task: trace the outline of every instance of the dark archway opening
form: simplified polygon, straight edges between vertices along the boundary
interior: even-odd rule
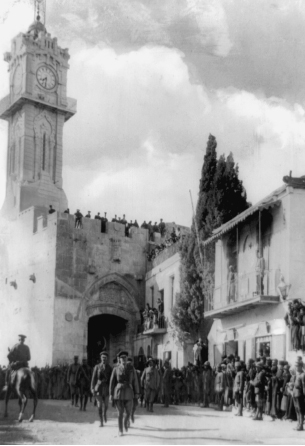
[[[110,363],[116,355],[118,349],[123,344],[127,321],[120,317],[108,314],[102,314],[90,318],[88,322],[88,343],[87,348],[88,362],[92,367],[98,363],[100,359],[100,352],[104,350],[108,350]]]

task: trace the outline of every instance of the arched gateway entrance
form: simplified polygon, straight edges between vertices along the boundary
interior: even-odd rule
[[[126,348],[133,355],[133,337],[140,319],[140,315],[136,299],[137,292],[128,280],[118,274],[113,273],[95,281],[86,293],[87,306],[86,304],[87,328],[87,349],[88,359],[91,366],[95,365],[99,358],[99,353],[106,348],[109,353],[109,359],[111,364],[119,349]]]

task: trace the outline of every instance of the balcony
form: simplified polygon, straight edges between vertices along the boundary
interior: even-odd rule
[[[275,272],[270,270],[265,272],[261,287],[259,288],[255,271],[248,273],[244,273],[239,275],[229,282],[227,281],[212,290],[211,291],[206,298],[205,305],[205,310],[204,317],[207,318],[221,319],[227,316],[249,310],[262,305],[278,304],[280,299],[273,285],[275,283],[274,276]]]
[[[158,335],[163,334],[167,332],[167,323],[163,315],[158,319],[160,320],[147,319],[142,325],[138,327],[138,334],[149,335],[147,336]]]
[[[69,119],[76,113],[77,101],[71,98],[67,98],[67,106],[52,104],[44,100],[45,99],[33,98],[30,94],[23,93],[13,100],[9,94],[0,101],[0,118],[5,120],[9,120],[10,116],[18,110],[26,103],[38,103],[53,110],[58,110],[65,115],[65,122]]]

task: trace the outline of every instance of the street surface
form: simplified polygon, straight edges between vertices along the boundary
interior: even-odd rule
[[[28,421],[32,407],[32,400],[29,401],[25,414],[25,418],[22,423],[18,423],[17,418],[19,409],[17,400],[11,400],[9,406],[9,418],[3,419],[4,401],[0,401],[0,444],[30,444],[34,443],[51,444],[162,444],[305,444],[305,432],[298,432],[293,430],[297,422],[281,421],[271,422],[269,417],[265,417],[263,422],[253,421],[246,411],[243,418],[235,417],[233,412],[218,412],[211,409],[204,409],[194,406],[172,406],[167,409],[158,404],[154,408],[154,413],[148,413],[142,408],[137,409],[135,423],[123,437],[118,437],[117,419],[115,410],[111,407],[108,412],[108,424],[100,429],[98,418],[97,409],[89,402],[87,412],[81,412],[76,408],[70,406],[69,401],[49,400],[40,400],[38,404],[37,418],[32,424]]]

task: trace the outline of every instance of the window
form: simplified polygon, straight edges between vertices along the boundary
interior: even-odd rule
[[[42,170],[45,170],[46,153],[46,133],[44,133],[43,136],[43,140],[42,161]]]
[[[175,282],[175,278],[176,277],[172,276],[170,278],[170,296],[171,302],[170,300],[171,306],[172,309],[173,307],[175,302],[173,301],[175,300],[174,297],[174,290]]]
[[[151,288],[150,286],[151,294],[151,307],[154,308],[154,286],[152,286]]]
[[[164,290],[160,290],[159,292],[159,296],[162,302],[164,303]]]
[[[271,336],[262,336],[264,337],[260,337],[256,338],[256,357],[263,356],[270,357],[271,355]]]
[[[10,173],[14,173],[15,171],[15,143],[14,143],[11,148],[10,159]]]

